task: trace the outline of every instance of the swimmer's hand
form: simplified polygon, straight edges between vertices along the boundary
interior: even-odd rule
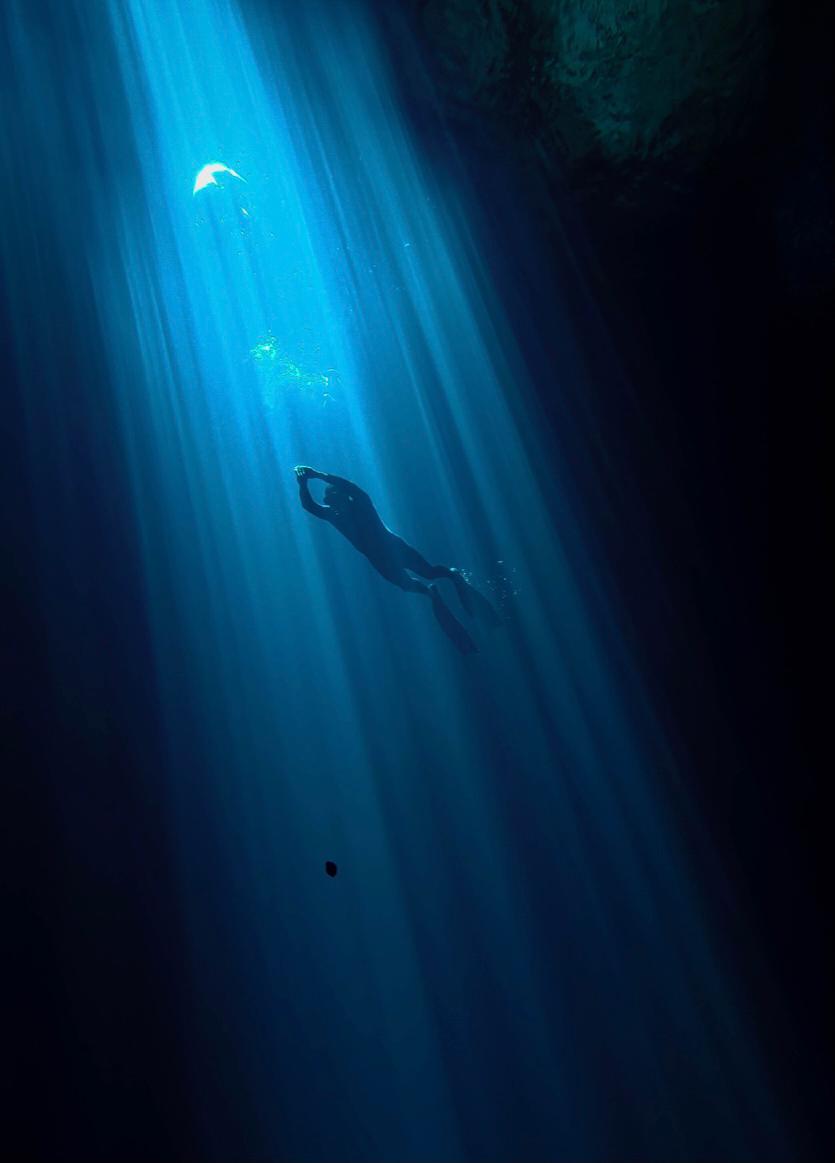
[[[319,475],[314,469],[308,466],[297,465],[294,469],[294,472],[300,484],[308,479]]]

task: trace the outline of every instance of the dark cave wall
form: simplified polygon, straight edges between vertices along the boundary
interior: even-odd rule
[[[787,283],[801,296],[810,280],[819,292],[831,276],[833,258],[832,169],[829,130],[831,116],[830,13],[761,0],[639,0],[412,0],[405,6],[425,52],[419,67],[428,66],[443,113],[468,138],[486,135],[495,147],[516,152],[523,164],[535,167],[548,182],[567,186],[595,220],[596,231],[654,230],[660,221],[685,217],[700,202],[745,181],[751,213],[759,218],[761,230],[774,236]]]
[[[488,118],[514,136],[523,135],[545,166],[566,165],[574,188],[586,196],[602,196],[633,209],[656,197],[657,184],[669,197],[705,166],[706,161],[745,137],[763,102],[772,40],[765,0],[673,0],[631,3],[606,0],[427,0],[419,6],[418,19],[444,100],[459,119]]]

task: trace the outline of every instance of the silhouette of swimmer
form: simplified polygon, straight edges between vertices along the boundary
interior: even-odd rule
[[[416,550],[384,525],[367,493],[354,483],[332,474],[323,473],[306,466],[297,466],[294,470],[299,484],[300,502],[307,512],[330,523],[362,553],[386,580],[406,591],[418,593],[430,598],[435,616],[441,627],[462,654],[474,653],[478,648],[469,633],[447,606],[435,585],[426,585],[420,578],[432,580],[446,578],[452,581],[464,610],[494,627],[500,623],[499,617],[486,598],[466,582],[460,571],[453,567],[431,564]],[[309,482],[312,478],[325,481],[324,505],[316,503],[310,495]]]

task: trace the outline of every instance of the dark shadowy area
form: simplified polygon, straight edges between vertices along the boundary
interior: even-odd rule
[[[183,929],[167,828],[165,744],[157,697],[138,545],[132,532],[129,475],[114,435],[118,428],[109,372],[104,365],[98,312],[86,272],[86,184],[90,177],[75,169],[61,174],[66,218],[56,223],[41,176],[15,170],[3,192],[3,211],[23,224],[0,265],[0,343],[3,395],[0,417],[0,537],[3,555],[2,583],[0,767],[3,771],[2,836],[4,959],[3,1158],[25,1160],[187,1158],[196,1136],[186,1068],[190,1028]],[[81,102],[85,95],[85,52],[97,53],[67,9],[66,28],[49,36],[56,10],[42,5],[31,11],[46,72],[61,76],[68,92]],[[129,159],[123,133],[126,117],[118,76],[112,72],[109,156]],[[5,82],[19,62],[0,24],[0,52]],[[72,120],[67,114],[64,137],[72,150]]]
[[[181,979],[182,939],[166,833],[163,746],[154,700],[154,685],[136,548],[126,536],[122,507],[129,503],[125,473],[105,444],[112,424],[91,321],[95,311],[79,279],[70,284],[46,233],[41,240],[54,297],[50,302],[29,303],[23,282],[2,287],[4,402],[2,413],[3,673],[2,724],[5,981],[8,1015],[5,1021],[4,1157],[24,1159],[141,1159],[184,1156],[190,1136],[183,1053],[187,1010]],[[65,482],[56,456],[38,463],[35,488],[21,433],[51,422],[56,350],[60,352],[62,387],[74,404],[61,412],[60,427],[77,460],[72,497],[61,491]],[[41,540],[33,495],[55,498],[48,545]],[[21,365],[14,355],[37,350],[45,317],[49,320],[50,358]],[[78,559],[78,532],[99,549],[95,574]],[[40,229],[48,229],[34,201],[30,208]],[[48,626],[54,651],[45,652]],[[66,508],[74,510],[72,538]],[[21,407],[40,396],[43,406]]]
[[[623,50],[631,32],[609,5],[617,62],[586,60],[586,74],[573,76],[573,105],[559,104],[543,43],[549,14],[584,16],[607,5],[507,3],[489,7],[438,0],[381,19],[395,55],[416,35],[424,56],[399,70],[404,100],[431,150],[439,119],[453,137],[482,193],[483,218],[497,227],[491,262],[540,387],[541,400],[558,435],[566,417],[565,376],[552,342],[554,311],[566,306],[556,288],[569,282],[575,326],[589,335],[586,357],[597,387],[589,407],[601,429],[600,461],[571,465],[576,478],[601,491],[595,519],[622,602],[624,629],[647,673],[667,728],[686,763],[688,787],[730,878],[729,898],[713,900],[726,950],[739,962],[766,1053],[792,1107],[805,1150],[823,1158],[831,1142],[828,1107],[831,1082],[828,929],[828,637],[831,597],[825,500],[826,402],[832,380],[833,212],[831,10],[786,6],[704,6],[722,19],[739,7],[748,22],[713,44],[698,101],[679,104],[677,125],[657,115],[655,136],[632,152],[616,124],[611,148],[579,110],[605,110],[607,92],[627,115],[632,92],[636,117],[663,110],[666,95],[651,86],[667,47],[679,43],[685,61],[687,29],[675,31],[676,4],[657,6],[666,22],[655,61]],[[530,233],[516,237],[508,224],[520,200],[529,207]],[[613,93],[615,66],[642,90]],[[613,340],[609,351],[596,338],[601,317]]]

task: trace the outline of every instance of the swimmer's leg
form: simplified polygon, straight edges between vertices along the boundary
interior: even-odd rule
[[[440,565],[433,565],[416,550],[399,538],[400,544],[398,548],[399,558],[404,568],[416,574],[420,577],[432,580],[443,578],[454,578],[458,571],[451,567]]]
[[[400,552],[404,567],[423,578],[432,579],[448,578],[454,583],[459,600],[463,608],[469,616],[477,618],[484,624],[490,627],[497,627],[502,624],[500,616],[489,601],[474,587],[469,584],[458,568],[442,565],[433,565],[404,541]]]
[[[432,600],[434,615],[444,632],[462,654],[474,653],[478,651],[477,646],[466,629],[448,608],[435,585],[429,585],[428,590]]]
[[[406,591],[419,593],[429,597],[432,602],[434,616],[444,632],[462,654],[477,653],[478,647],[466,629],[448,608],[435,585],[426,586],[422,581],[412,577],[405,571],[397,575],[387,575],[389,580]]]
[[[398,549],[398,557],[407,570],[411,570],[417,576],[435,581],[439,578],[449,578],[454,584],[458,599],[472,619],[477,613],[474,602],[470,600],[471,593],[477,593],[466,582],[461,574],[461,570],[457,570],[454,565],[432,565],[426,558],[410,545],[398,538],[400,542]]]

